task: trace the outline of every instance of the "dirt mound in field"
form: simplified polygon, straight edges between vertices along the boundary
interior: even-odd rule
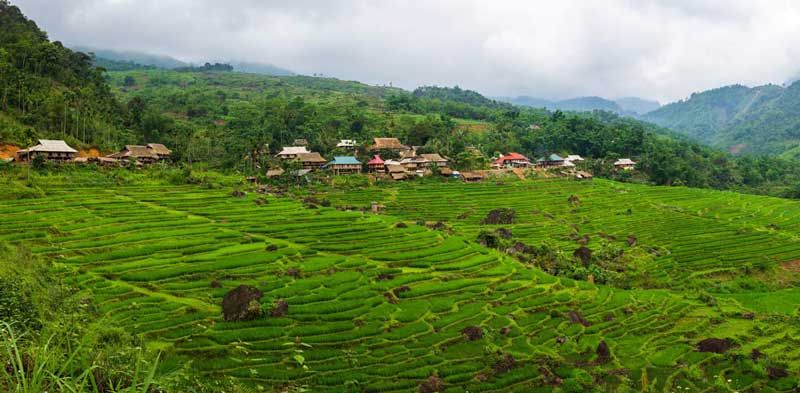
[[[609,347],[605,341],[601,341],[598,345],[596,352],[597,357],[596,364],[603,364],[608,363],[611,359],[611,352]]]
[[[724,353],[731,349],[732,349],[738,346],[730,339],[708,338],[698,342],[697,347],[696,347],[698,351],[703,352],[720,353]]]
[[[418,388],[419,393],[438,393],[444,391],[444,385],[443,381],[439,378],[435,376],[431,376],[426,380],[421,383]]]
[[[275,304],[271,314],[274,317],[281,317],[285,315],[288,311],[288,304],[285,300],[281,299],[280,299],[275,302]]]
[[[789,372],[786,369],[778,367],[768,367],[767,370],[767,374],[769,378],[773,380],[778,379],[784,378],[789,376]]]
[[[481,224],[513,224],[515,220],[516,211],[512,208],[498,208],[489,212],[485,218],[481,222]]]
[[[254,287],[245,285],[242,285],[230,291],[224,296],[222,306],[225,321],[245,321],[254,319],[260,317],[262,313],[261,306],[259,300],[264,295],[261,291]]]
[[[516,359],[512,355],[508,354],[501,359],[496,362],[492,367],[495,375],[503,374],[513,369],[516,365]]]
[[[573,324],[578,323],[586,327],[591,326],[591,323],[587,320],[581,315],[577,312],[573,310],[568,312],[567,315],[568,318]]]
[[[462,334],[470,341],[475,341],[481,339],[483,336],[483,332],[481,328],[477,326],[470,326],[463,329],[462,330]]]

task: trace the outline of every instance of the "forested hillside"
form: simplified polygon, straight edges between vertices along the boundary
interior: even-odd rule
[[[112,141],[132,139],[120,128],[123,112],[104,79],[102,70],[92,67],[92,60],[88,55],[65,48],[60,42],[50,42],[46,34],[39,29],[33,21],[27,19],[18,8],[2,0],[0,4],[0,103],[0,141],[28,144],[37,137],[56,136],[78,144],[109,145]]]
[[[560,100],[549,100],[527,96],[519,96],[514,98],[508,97],[504,97],[498,98],[498,100],[514,104],[536,108],[545,108],[551,110],[574,111],[579,111],[590,112],[596,110],[607,111],[630,116],[636,117],[659,108],[660,104],[655,101],[651,101],[636,97],[626,97],[614,100],[611,100],[595,96],[582,97]]]
[[[737,153],[779,154],[789,157],[798,157],[800,151],[800,84],[795,83],[787,87],[768,85],[751,88],[740,85],[729,86],[694,94],[688,99],[667,105],[644,116],[644,119],[680,132],[717,147]]]

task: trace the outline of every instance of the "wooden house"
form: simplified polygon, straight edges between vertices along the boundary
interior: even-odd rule
[[[631,170],[635,168],[636,163],[630,159],[628,158],[621,158],[614,162],[614,165],[613,163],[615,169],[627,170]]]
[[[565,161],[569,161],[575,164],[578,164],[584,162],[582,161],[586,161],[579,155],[567,155],[567,157],[565,157]]]
[[[283,175],[285,171],[281,168],[277,168],[275,169],[271,169],[267,170],[266,175],[267,179],[277,178]]]
[[[132,160],[142,164],[148,164],[153,163],[159,160],[159,156],[146,146],[136,145],[126,145],[123,149],[106,157],[124,161]]]
[[[411,171],[422,170],[428,167],[429,161],[423,157],[419,156],[413,157],[403,158],[400,162],[401,165],[407,169],[405,170]]]
[[[325,164],[324,168],[332,171],[335,175],[346,173],[361,173],[362,164],[355,157],[351,156],[335,156],[333,160]]]
[[[429,154],[420,154],[419,156],[423,158],[428,161],[430,167],[434,167],[433,166],[441,168],[446,168],[449,164],[449,160],[443,157],[437,153],[433,153]]]
[[[522,154],[512,152],[498,158],[492,163],[492,167],[497,168],[526,168],[531,166],[530,160]]]
[[[301,162],[303,169],[314,170],[320,169],[325,165],[326,161],[319,153],[315,152],[311,152],[309,153],[299,153],[296,159]]]
[[[46,160],[51,161],[70,161],[74,159],[78,151],[71,147],[63,140],[52,140],[40,139],[37,145],[24,149],[18,150],[16,153],[16,161],[31,161],[37,157],[42,157]]]
[[[400,153],[406,153],[411,151],[410,147],[402,144],[398,138],[374,138],[373,141],[374,142],[369,148],[370,151],[376,151],[385,150],[394,151]]]
[[[386,168],[385,165],[385,161],[379,156],[381,155],[374,155],[374,156],[367,164],[368,170],[371,172],[385,172]]]
[[[345,139],[341,139],[337,144],[336,147],[350,150],[355,148],[357,144],[356,140]]]
[[[548,156],[540,158],[537,162],[537,165],[543,168],[562,167],[565,161],[562,157],[556,154],[552,154]]]
[[[288,159],[294,159],[298,158],[298,155],[301,154],[310,153],[305,146],[291,146],[287,147],[283,147],[281,151],[274,156],[285,160]]]
[[[159,160],[167,160],[170,156],[172,151],[168,149],[165,145],[157,143],[149,143],[145,146],[158,156]]]
[[[392,179],[397,181],[406,179],[408,175],[406,168],[401,165],[397,164],[390,164],[386,166],[386,170]]]
[[[479,172],[461,172],[460,175],[462,179],[466,182],[478,182],[482,180],[483,180],[483,174]]]
[[[308,142],[307,139],[301,138],[300,139],[296,139],[293,141],[293,145],[296,146],[300,147],[304,147],[308,146]]]

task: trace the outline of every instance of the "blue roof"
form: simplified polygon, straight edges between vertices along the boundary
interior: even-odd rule
[[[326,166],[331,165],[360,165],[361,163],[355,157],[351,156],[335,156],[333,160],[329,162]]]
[[[563,161],[564,159],[558,155],[556,154],[551,154],[549,158],[550,158],[550,161]]]

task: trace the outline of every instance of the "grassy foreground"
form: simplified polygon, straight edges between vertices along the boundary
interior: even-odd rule
[[[231,196],[231,188],[152,184],[111,186],[98,182],[55,182],[39,185],[43,195],[2,200],[0,242],[27,246],[36,256],[55,260],[67,280],[88,295],[106,323],[143,337],[149,349],[162,352],[162,370],[189,367],[193,374],[210,381],[229,380],[269,391],[414,391],[433,375],[446,391],[698,391],[789,391],[796,387],[800,354],[796,291],[791,288],[792,274],[778,275],[781,264],[795,255],[793,202],[718,192],[630,186],[600,181],[589,183],[532,181],[497,184],[423,184],[328,194],[335,204],[359,205],[378,199],[387,206],[386,214],[375,215],[251,193],[243,197]],[[532,265],[474,242],[486,212],[495,207],[516,207],[519,223],[509,226],[515,237],[531,244],[545,240],[566,248],[573,223],[578,222],[580,234],[603,232],[623,241],[630,231],[639,241],[629,250],[637,267],[629,283],[649,282],[652,289],[624,289],[549,275]],[[260,302],[268,315],[250,322],[224,322],[220,305],[224,294],[242,283],[255,286],[265,293]],[[707,338],[728,338],[736,347],[723,354],[696,351],[697,342]],[[750,262],[760,273],[745,286],[740,267]],[[447,230],[432,230],[416,220],[444,220],[452,226]],[[707,294],[694,288],[714,282],[725,288]],[[269,315],[281,299],[289,306],[282,316]],[[787,370],[788,377],[768,378],[769,369]],[[667,249],[660,257],[643,251],[647,248]],[[567,198],[577,192],[580,204],[568,203]]]

